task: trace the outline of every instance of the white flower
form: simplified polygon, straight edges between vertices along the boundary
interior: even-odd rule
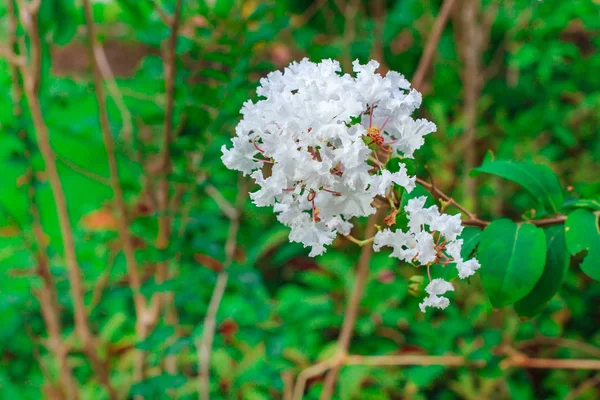
[[[375,235],[373,248],[376,252],[380,251],[381,247],[392,247],[393,250],[389,257],[395,257],[409,263],[417,256],[418,252],[417,248],[418,244],[414,234],[406,232],[402,232],[401,230],[391,231],[388,229],[379,232]]]
[[[421,312],[425,313],[427,307],[432,307],[441,309],[445,309],[449,304],[449,299],[441,296],[448,291],[455,291],[451,283],[439,278],[432,280],[424,290],[430,295],[424,299],[419,305]]]
[[[435,249],[433,235],[428,232],[422,231],[415,234],[415,239],[417,243],[417,261],[422,265],[427,265],[431,263],[436,259],[437,253]]]
[[[454,263],[456,263],[456,267],[458,271],[458,275],[460,279],[464,279],[471,276],[480,268],[480,263],[475,259],[471,259],[464,262],[461,256],[461,250],[463,242],[462,238],[449,243],[446,248],[446,253],[452,258]]]
[[[454,241],[462,232],[463,228],[460,217],[460,214],[452,215],[444,214],[440,214],[429,223],[431,231],[438,231],[442,235],[449,241]]]
[[[457,267],[459,273],[458,275],[460,279],[464,279],[471,276],[475,274],[475,271],[479,269],[480,267],[478,260],[474,259],[470,259],[470,260],[458,262]]]
[[[430,225],[435,219],[439,217],[439,212],[437,206],[432,206],[428,208],[423,208],[427,199],[424,195],[417,198],[410,199],[405,207],[405,210],[408,214],[409,221],[408,225],[411,232],[418,232],[422,230],[425,225]]]
[[[431,266],[440,263],[447,265],[453,263],[457,268],[459,278],[463,279],[473,275],[480,266],[479,262],[475,259],[464,261],[461,256],[463,240],[458,238],[463,229],[459,215],[451,215],[440,213],[437,206],[425,207],[426,197],[422,196],[410,199],[404,209],[407,213],[408,221],[408,232],[397,230],[393,232],[388,229],[378,232],[374,239],[374,250],[379,251],[381,247],[387,246],[393,249],[390,257],[396,257],[408,263],[416,262],[421,265]],[[423,312],[427,306],[445,308],[449,303],[449,299],[436,296],[443,293],[438,293],[425,299],[420,306]],[[429,287],[428,293],[435,294],[436,288],[444,287],[436,278]],[[433,282],[437,282],[434,286]]]
[[[352,227],[351,218],[366,216],[375,212],[372,202],[378,196],[387,196],[395,184],[411,191],[415,186],[415,177],[409,176],[403,163],[398,172],[392,173],[384,168],[386,160],[377,159],[401,153],[408,158],[423,144],[423,136],[436,129],[429,121],[411,119],[410,115],[421,104],[421,97],[400,73],[390,72],[384,77],[375,72],[379,65],[375,60],[363,66],[357,60],[352,65],[356,76],[342,74],[338,61],[327,60],[316,63],[305,60],[293,63],[283,71],[274,71],[261,80],[257,93],[262,99],[255,103],[247,100],[241,111],[243,118],[238,125],[231,149],[224,146],[222,160],[227,167],[251,176],[260,188],[250,195],[256,206],[273,206],[279,221],[291,228],[290,239],[312,247],[311,256],[322,254],[338,233],[349,234]],[[414,238],[403,254],[406,259],[413,253],[421,259],[431,259],[430,239],[423,237],[418,243]]]

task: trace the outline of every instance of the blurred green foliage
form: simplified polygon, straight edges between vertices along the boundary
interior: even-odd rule
[[[83,12],[78,1],[43,0],[39,18],[44,54],[40,100],[67,200],[85,286],[85,300],[93,329],[101,339],[100,352],[110,360],[112,381],[122,398],[195,398],[197,390],[197,341],[218,273],[226,257],[225,246],[230,223],[222,207],[252,187],[220,163],[220,147],[232,137],[242,103],[252,98],[260,77],[301,57],[340,59],[346,68],[351,60],[378,57],[384,66],[412,77],[442,2],[431,0],[389,0],[377,11],[372,1],[263,1],[241,0],[184,1],[182,26],[176,49],[177,61],[174,117],[177,135],[170,149],[173,162],[171,181],[173,233],[167,250],[157,249],[156,161],[160,152],[166,98],[161,51],[170,32],[150,0],[96,0],[92,8],[120,96],[109,87],[108,111],[117,146],[117,157],[136,244],[136,257],[144,271],[143,294],[173,293],[178,324],[162,318],[146,340],[137,341],[131,288],[127,285],[126,264],[117,235],[107,159],[98,121],[97,105],[87,59]],[[535,228],[542,256],[565,285],[535,287],[537,298],[526,298],[515,306],[521,315],[540,314],[523,320],[510,308],[493,311],[478,275],[468,284],[458,285],[451,306],[443,312],[424,315],[418,309],[422,289],[413,276],[421,273],[378,252],[374,257],[350,353],[366,355],[421,353],[433,355],[456,354],[487,363],[485,368],[428,366],[402,367],[353,366],[342,368],[337,395],[339,399],[456,398],[562,399],[592,375],[587,371],[501,369],[499,348],[509,345],[531,356],[563,358],[598,358],[598,353],[572,343],[600,346],[599,319],[600,287],[590,279],[598,270],[597,210],[600,193],[600,38],[600,7],[595,0],[552,1],[511,0],[503,2],[483,1],[482,8],[493,16],[486,47],[481,56],[483,84],[477,107],[476,141],[464,144],[464,83],[463,68],[457,36],[462,20],[454,14],[442,36],[425,88],[423,111],[438,127],[417,155],[416,175],[431,174],[436,184],[458,199],[473,203],[484,219],[500,213],[515,220],[579,208],[568,218],[575,228],[565,235],[546,229],[547,255],[541,228]],[[211,367],[213,398],[254,400],[282,398],[286,377],[333,355],[346,301],[352,288],[358,248],[340,238],[325,255],[310,260],[301,245],[287,242],[287,229],[276,222],[271,210],[256,207],[242,194],[241,224],[227,289],[219,310]],[[60,398],[57,365],[51,352],[37,294],[40,287],[30,204],[38,206],[48,248],[70,363],[84,399],[106,398],[74,334],[72,305],[54,199],[46,178],[27,105],[21,99],[21,115],[14,115],[11,66],[2,59],[0,69],[0,165],[2,169],[0,201],[0,398],[15,399]],[[482,165],[476,201],[462,197],[465,146],[473,146]],[[544,198],[535,182],[523,182],[523,171],[503,169],[483,157],[490,149],[499,160],[515,160],[530,173],[537,171],[552,193]],[[148,379],[135,383],[132,372],[133,349],[148,353]],[[159,284],[154,275],[156,263],[168,260],[172,278]],[[474,251],[481,237],[479,228],[468,228],[467,254]],[[317,399],[322,380],[309,381],[306,398]],[[178,374],[165,373],[164,362],[168,356],[176,356]],[[8,12],[0,7],[2,37],[8,37]],[[569,269],[555,243],[565,246],[573,257]],[[158,2],[168,16],[174,11],[174,1]],[[507,273],[518,274],[523,258],[516,258]],[[580,398],[597,398],[593,388],[581,391]],[[356,7],[354,18],[347,18],[349,4]],[[28,47],[22,27],[16,32]],[[490,173],[516,182],[491,178]]]

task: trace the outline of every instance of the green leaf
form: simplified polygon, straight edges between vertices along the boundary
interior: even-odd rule
[[[58,22],[55,26],[53,37],[55,43],[62,46],[67,44],[75,36],[80,20],[80,14],[76,3],[72,0],[58,0],[56,3],[56,9],[55,14]]]
[[[171,326],[163,326],[157,328],[144,340],[136,344],[135,347],[137,349],[149,351],[156,349],[160,346],[165,343],[168,338],[172,336],[174,332],[174,328]]]
[[[527,317],[531,317],[541,311],[547,303],[559,290],[563,282],[568,266],[569,258],[566,250],[565,233],[564,225],[549,227],[545,232],[546,234],[546,245],[547,249],[546,258],[543,274],[536,284],[533,290],[526,296],[515,304],[515,309],[520,316]]]
[[[587,250],[587,254],[581,264],[582,271],[595,280],[600,280],[600,231],[598,225],[598,216],[591,212],[583,209],[579,209],[569,214],[565,225],[566,229],[566,238],[567,248],[570,254],[574,255],[584,250]]]
[[[158,398],[163,395],[167,389],[180,387],[187,382],[187,378],[183,375],[179,375],[161,374],[163,375],[154,376],[132,386],[130,391],[130,395],[135,396],[141,396],[144,398]]]
[[[220,18],[226,18],[229,14],[235,4],[235,0],[217,0],[214,4],[214,6],[213,11],[216,16]]]
[[[549,167],[542,164],[538,164],[528,161],[520,162],[496,160],[492,161],[487,160],[479,167],[472,171],[493,174],[512,181],[522,186],[526,189],[537,199],[541,202],[546,210],[550,213],[555,213],[562,207],[563,201],[563,195],[561,187],[557,177]]]
[[[478,257],[481,264],[481,277],[483,285],[493,307],[500,308],[511,304],[523,298],[533,289],[543,272],[546,257],[545,246],[545,238],[543,230],[530,224],[517,224],[507,219],[501,219],[492,222],[482,233],[479,248]]]
[[[461,256],[464,259],[468,259],[475,249],[480,242],[481,238],[482,230],[477,227],[465,227],[459,237],[461,239],[463,239],[463,245],[461,251]]]
[[[564,208],[573,209],[582,208],[589,209],[595,211],[600,211],[600,202],[595,200],[579,199],[573,199],[569,200],[566,200],[563,206]]]

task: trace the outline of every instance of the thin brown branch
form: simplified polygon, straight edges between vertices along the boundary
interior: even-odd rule
[[[294,381],[293,376],[291,372],[283,372],[281,375],[283,383],[283,400],[293,400],[293,391]]]
[[[327,2],[327,0],[318,0],[311,3],[311,4],[302,15],[297,18],[294,22],[293,26],[297,27],[301,27],[305,25]]]
[[[133,299],[136,316],[136,332],[139,340],[144,340],[147,335],[148,329],[145,316],[146,310],[146,301],[141,291],[141,279],[135,255],[135,250],[132,239],[127,218],[127,209],[121,184],[119,178],[119,171],[116,159],[115,145],[109,122],[106,104],[106,98],[103,87],[103,78],[98,55],[103,52],[96,36],[95,24],[93,20],[92,11],[90,0],[83,0],[84,10],[88,31],[88,41],[96,95],[98,105],[100,124],[107,155],[110,173],[110,182],[115,198],[117,217],[117,227],[126,260],[129,285],[133,294]],[[134,377],[137,383],[145,378],[144,371],[145,356],[143,350],[139,350],[136,355]]]
[[[460,366],[467,365],[480,368],[485,367],[486,363],[478,361],[472,361],[460,356],[449,355],[445,356],[407,355],[375,356],[366,356],[352,355],[344,358],[342,364],[347,365],[393,366],[416,365],[424,366],[429,365]],[[570,369],[593,370],[600,370],[600,360],[594,359],[571,359],[539,358],[529,357],[520,353],[512,353],[500,363],[503,368],[549,369]]]
[[[600,360],[592,359],[564,359],[538,358],[526,357],[522,358],[510,357],[500,364],[503,367],[537,369],[559,369],[582,370],[600,370]]]
[[[181,185],[179,192],[173,199],[174,204],[171,208],[176,209],[180,207],[183,197],[186,191],[191,192],[190,197],[185,203],[181,216],[177,236],[182,248],[185,235],[186,229],[190,221],[190,214],[196,198],[195,191],[195,186],[191,185]],[[174,343],[180,335],[181,326],[178,326],[179,318],[174,302],[174,293],[169,293],[166,302],[165,319],[168,324],[175,327],[174,335],[169,339],[169,343]],[[168,373],[173,374],[177,373],[177,360],[176,355],[169,355],[165,357],[165,369]],[[171,279],[175,279],[179,273],[179,268],[181,264],[182,252],[180,249],[175,256],[175,267],[172,274]]]
[[[367,281],[370,263],[373,252],[373,246],[364,246],[362,248],[357,267],[353,290],[347,304],[344,314],[344,318],[338,341],[338,356],[345,356],[349,348],[358,314],[358,310]],[[323,390],[321,394],[321,399],[328,400],[333,395],[340,367],[335,365],[325,378]],[[376,213],[369,217],[364,236],[369,238],[374,236],[376,232],[375,225],[381,216],[384,209],[380,208]]]
[[[240,179],[238,186],[238,195],[236,201],[236,210],[235,217],[231,221],[225,246],[225,251],[226,257],[222,271],[218,274],[217,281],[214,288],[206,315],[204,320],[202,337],[197,343],[198,353],[199,375],[199,394],[201,399],[208,400],[210,396],[210,361],[216,326],[216,318],[219,307],[227,285],[228,277],[228,269],[233,261],[237,244],[237,234],[239,229],[241,212],[247,190],[243,187],[245,186]]]
[[[168,249],[171,232],[171,219],[168,214],[169,208],[169,175],[171,174],[172,164],[170,149],[173,137],[174,100],[176,69],[176,48],[181,16],[182,0],[177,0],[173,16],[170,19],[170,33],[164,53],[164,61],[166,97],[165,113],[163,135],[163,145],[161,157],[161,175],[158,184],[158,196],[157,200],[159,217],[156,245],[157,249],[164,250]],[[166,305],[167,296],[163,294],[156,294],[152,299],[153,320],[157,319],[162,307]],[[157,264],[157,280],[159,284],[168,279],[168,261],[163,261]]]
[[[449,355],[438,356],[420,355],[422,354],[369,356],[339,354],[334,357],[314,365],[304,370],[299,374],[295,388],[293,400],[301,400],[307,380],[319,376],[329,370],[339,369],[343,366],[356,365],[384,367],[401,366],[427,366],[436,365],[452,367],[468,366],[478,368],[486,367],[486,361],[473,361],[461,356]],[[549,369],[596,370],[600,370],[600,360],[594,359],[572,359],[538,358],[529,357],[517,352],[508,352],[507,356],[500,364],[502,368]],[[597,381],[592,380],[591,385],[596,385]]]
[[[221,193],[217,188],[210,184],[205,185],[205,191],[208,196],[212,198],[226,217],[232,220],[232,219],[237,218],[238,211]]]
[[[58,366],[60,381],[67,399],[80,399],[77,385],[68,362],[68,349],[62,338],[62,325],[60,319],[60,307],[58,302],[56,287],[50,269],[50,262],[47,252],[45,235],[40,220],[39,210],[35,198],[35,186],[32,181],[35,177],[31,161],[29,165],[28,172],[29,179],[28,186],[29,210],[33,226],[33,233],[35,240],[35,249],[32,245],[30,251],[35,254],[37,265],[36,271],[42,282],[41,287],[36,291],[40,306],[41,313],[48,333],[48,347],[54,355]],[[19,82],[19,67],[11,65],[12,85],[13,114],[16,119],[21,116],[21,109],[22,89]],[[7,0],[7,9],[9,21],[9,45],[12,50],[17,50],[17,28],[18,22],[13,0]],[[26,143],[25,157],[31,159],[31,155]],[[19,136],[25,137],[25,132],[19,132]]]
[[[420,59],[416,70],[413,76],[412,84],[415,89],[422,91],[424,86],[425,78],[429,70],[439,42],[444,29],[446,25],[455,2],[455,0],[444,0],[438,16],[437,16],[430,34],[427,39],[424,49],[423,54]]]
[[[62,156],[55,152],[56,159],[70,169],[75,172],[90,179],[102,184],[106,186],[110,186],[110,180],[94,172],[89,170],[66,158]]]
[[[381,74],[385,74],[390,70],[385,61],[383,29],[385,25],[386,9],[384,0],[374,0],[370,2],[371,10],[371,14],[374,21],[373,36],[373,42],[372,42],[370,58],[379,61],[380,65],[379,70]]]
[[[116,399],[117,395],[109,380],[109,367],[107,362],[99,357],[97,352],[98,340],[90,328],[84,301],[84,290],[80,267],[78,262],[72,229],[65,195],[57,169],[54,152],[50,144],[48,129],[43,116],[38,96],[40,81],[42,46],[37,18],[37,14],[39,10],[39,2],[33,3],[28,3],[20,1],[20,16],[30,41],[30,65],[21,69],[25,84],[25,93],[35,129],[38,145],[44,161],[47,176],[50,183],[56,206],[61,234],[63,241],[65,261],[67,268],[75,317],[75,331],[82,343],[84,350],[99,381],[107,389],[110,399]]]
[[[484,228],[491,222],[480,218],[474,213],[459,203],[442,191],[436,186],[422,179],[417,177],[415,181],[429,191],[433,196],[442,200],[446,205],[455,207],[469,218],[462,221],[464,226],[474,226]],[[536,220],[528,220],[523,222],[530,223],[538,227],[542,227],[561,224],[566,221],[566,216],[562,215],[555,216]]]
[[[100,277],[96,282],[93,289],[92,294],[92,298],[91,303],[89,308],[91,312],[96,308],[101,301],[105,290],[108,285],[110,281],[110,276],[112,272],[114,266],[114,262],[117,255],[117,250],[110,249],[108,254],[107,267],[102,273]]]
[[[521,349],[542,344],[567,348],[580,351],[591,355],[600,359],[600,348],[590,344],[572,339],[557,337],[550,337],[540,336],[528,340],[520,341],[516,346]]]
[[[464,119],[464,133],[462,139],[462,149],[464,149],[464,162],[465,166],[464,181],[464,197],[470,206],[477,209],[478,205],[478,199],[477,194],[478,186],[476,178],[468,175],[469,171],[476,166],[477,159],[476,132],[478,113],[477,106],[483,84],[482,67],[482,54],[484,50],[484,42],[488,40],[483,36],[482,25],[480,18],[481,0],[463,0],[459,11],[461,28],[456,31],[458,44],[464,67],[461,74],[464,90],[464,103],[463,107]]]
[[[173,20],[171,16],[169,16],[159,3],[155,0],[149,0],[155,10],[159,16],[161,20],[165,25],[170,26],[173,24]]]
[[[468,362],[464,357],[451,355],[443,356],[409,355],[372,356],[366,356],[354,355],[352,356],[347,356],[344,361],[344,365],[355,365],[378,366],[386,366],[427,365],[461,366],[466,364]]]
[[[13,66],[16,67],[22,67],[26,66],[26,58],[23,56],[15,54],[12,48],[8,48],[4,46],[0,46],[0,56]]]
[[[158,195],[157,202],[159,215],[156,248],[163,251],[167,249],[170,241],[172,226],[172,220],[169,215],[170,193],[169,177],[172,169],[172,163],[170,149],[174,136],[174,119],[175,81],[177,68],[176,49],[181,21],[182,5],[182,0],[176,0],[173,16],[167,16],[159,5],[154,6],[163,20],[170,28],[170,34],[164,50],[165,94],[166,99],[163,135],[163,145],[161,157],[161,174],[158,184]],[[174,296],[172,292],[153,294],[150,307],[152,324],[156,323],[163,308],[167,315],[168,323],[176,325],[178,319],[177,312],[173,304]],[[169,279],[168,261],[160,261],[157,266],[156,280],[159,284]],[[176,361],[173,356],[166,360],[168,369],[173,370],[176,366]]]
[[[351,46],[356,34],[356,20],[360,5],[360,0],[347,0],[345,9],[344,10],[344,19],[345,23],[343,35],[344,48],[344,52],[342,61],[344,69],[347,71],[352,71],[352,61]]]
[[[303,370],[298,376],[294,390],[293,396],[293,400],[302,400],[306,384],[306,382],[310,379],[323,374],[332,368],[339,365],[343,362],[343,358],[341,355],[337,355],[337,356],[327,360],[313,365]]]
[[[37,263],[37,273],[42,281],[42,285],[40,289],[36,291],[39,299],[41,313],[45,323],[49,338],[48,345],[56,358],[59,367],[60,379],[62,385],[67,399],[79,399],[79,392],[76,381],[72,373],[68,360],[68,347],[61,337],[62,333],[62,325],[60,319],[60,306],[58,302],[55,286],[50,269],[50,261],[47,254],[46,237],[41,224],[39,210],[36,203],[35,196],[35,186],[31,181],[28,188],[29,206],[30,214],[32,218],[33,230],[36,248],[31,250],[34,252]],[[31,174],[32,180],[34,175]]]
[[[121,120],[123,125],[121,130],[120,137],[128,142],[132,142],[133,128],[132,116],[124,102],[123,95],[116,81],[105,52],[102,45],[98,44],[94,49],[95,61],[110,94],[121,116]]]
[[[592,389],[597,386],[600,386],[600,374],[597,374],[584,381],[568,393],[564,400],[573,400],[578,399],[586,391]]]
[[[18,23],[18,18],[14,4],[14,0],[7,0],[8,26],[8,35],[9,37],[8,42],[10,54],[16,54],[13,52],[19,52],[18,47],[17,33]],[[19,63],[11,63],[11,76],[13,103],[13,113],[15,117],[19,117],[21,114],[21,109],[22,89],[19,80]],[[2,54],[2,49],[0,46],[0,54]],[[23,64],[26,60],[23,56]]]

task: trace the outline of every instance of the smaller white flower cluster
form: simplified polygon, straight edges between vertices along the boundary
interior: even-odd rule
[[[480,265],[477,259],[463,260],[461,256],[463,240],[458,238],[463,229],[459,214],[451,215],[440,213],[436,205],[425,208],[426,197],[422,196],[408,201],[405,209],[408,219],[408,231],[404,232],[400,230],[393,231],[386,229],[377,233],[374,239],[374,250],[378,251],[383,247],[391,247],[393,250],[389,257],[395,257],[409,263],[416,263],[429,267],[435,264],[442,264],[447,267],[451,262],[457,267],[459,278],[463,279],[473,275]],[[420,305],[421,311],[425,313],[426,307],[445,308],[449,305],[448,299],[440,296],[453,289],[452,284],[441,279],[433,279],[426,288],[426,292],[430,295]]]

